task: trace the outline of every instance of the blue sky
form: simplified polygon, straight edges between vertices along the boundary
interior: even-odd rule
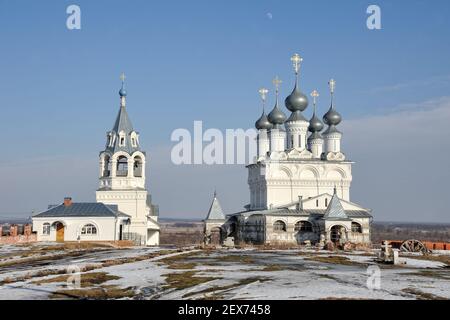
[[[150,156],[150,188],[160,206],[162,215],[202,217],[208,207],[213,187],[217,187],[226,211],[237,210],[248,201],[245,169],[241,167],[173,168],[168,166],[171,143],[170,134],[176,128],[192,128],[193,120],[203,120],[205,128],[250,128],[261,112],[257,89],[262,86],[271,88],[271,79],[277,74],[283,81],[281,92],[283,98],[292,90],[293,76],[289,58],[295,52],[302,54],[301,88],[306,94],[317,88],[321,95],[317,106],[322,114],[328,106],[327,81],[331,77],[337,80],[336,105],[346,122],[359,124],[367,119],[368,127],[373,119],[387,119],[386,123],[404,113],[416,115],[423,107],[448,109],[446,104],[429,104],[450,96],[450,40],[450,2],[444,1],[223,1],[0,1],[0,38],[2,42],[0,89],[2,105],[0,129],[4,137],[0,161],[4,178],[0,191],[0,215],[27,214],[32,210],[39,210],[69,194],[81,201],[93,200],[97,179],[98,152],[105,146],[105,132],[112,127],[118,106],[119,75],[123,71],[127,74],[128,109],[135,128],[141,132],[141,142]],[[391,215],[392,205],[378,206],[379,198],[399,191],[403,203],[422,189],[419,178],[410,180],[411,174],[397,178],[403,185],[381,195],[370,179],[386,171],[373,159],[405,154],[394,165],[416,172],[412,158],[435,156],[448,149],[449,144],[444,137],[448,131],[442,131],[427,147],[428,156],[411,137],[402,142],[409,150],[381,149],[371,158],[369,148],[344,141],[349,157],[356,161],[352,194],[379,213],[380,220],[415,220],[450,221],[449,215],[442,213],[446,172],[434,174],[427,188],[435,204],[431,217],[421,216],[423,209],[405,208],[397,204]],[[67,30],[66,25],[66,7],[75,3],[81,7],[82,30]],[[382,15],[382,30],[368,30],[366,8],[371,4],[380,5]],[[400,116],[395,124],[400,129],[406,122]],[[269,105],[273,104],[273,95],[269,95]],[[179,180],[175,188],[169,181]],[[375,128],[370,134],[379,134]]]

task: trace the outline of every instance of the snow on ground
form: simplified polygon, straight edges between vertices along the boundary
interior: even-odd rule
[[[143,256],[151,253],[161,252],[161,256],[104,267],[99,267],[91,272],[102,272],[121,278],[114,280],[110,280],[100,285],[134,288],[138,299],[195,299],[212,298],[235,299],[333,299],[341,298],[352,299],[410,299],[439,297],[450,299],[450,270],[444,262],[417,259],[413,256],[403,257],[408,264],[400,266],[377,265],[374,255],[369,255],[365,252],[333,252],[309,250],[297,250],[265,251],[250,249],[225,249],[213,251],[207,251],[187,249],[183,252],[163,253],[168,248],[140,248],[118,249],[106,248],[96,251],[87,251],[76,257],[63,256],[59,259],[46,261],[23,263],[20,252],[24,252],[24,247],[0,246],[0,257],[13,254],[12,260],[17,258],[18,268],[11,266],[4,268],[0,267],[0,281],[7,278],[14,278],[44,270],[65,268],[69,265],[85,266],[99,264],[101,261]],[[0,299],[46,299],[51,293],[64,288],[64,283],[33,284],[32,281],[47,279],[55,276],[49,275],[0,285]],[[167,277],[178,273],[186,280],[208,277],[214,280],[179,288],[167,282]],[[379,268],[379,288],[374,284],[378,278],[368,271],[368,266]],[[62,254],[62,251],[45,254]],[[175,263],[165,258],[175,258]]]

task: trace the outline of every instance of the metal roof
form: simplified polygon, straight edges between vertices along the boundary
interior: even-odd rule
[[[302,210],[294,209],[282,208],[277,209],[258,210],[250,211],[244,211],[232,214],[226,216],[242,215],[246,216],[257,215],[268,215],[291,216],[315,216],[319,218],[323,218],[327,210],[315,209],[306,209]],[[350,218],[372,218],[371,214],[367,211],[363,210],[345,210],[347,218],[339,218],[340,220]],[[336,219],[331,217],[328,219]]]
[[[126,106],[122,105],[119,110],[115,123],[112,130],[116,134],[116,138],[114,142],[113,146],[105,148],[112,153],[118,152],[119,151],[123,151],[131,154],[136,151],[140,151],[139,145],[136,142],[136,147],[133,147],[131,139],[131,133],[134,131],[133,126],[126,110]],[[119,134],[122,130],[125,134],[125,145],[120,147]]]
[[[118,205],[106,205],[102,203],[75,203],[75,202],[70,205],[66,206],[63,204],[49,208],[48,210],[33,216],[34,217],[105,217],[128,216],[120,211],[118,211]]]
[[[205,220],[225,220],[225,216],[223,212],[219,202],[216,196],[216,194],[214,194],[214,197],[209,210],[207,216]]]
[[[336,192],[336,188],[333,196],[326,210],[324,215],[324,219],[348,219],[348,217],[338,197]]]

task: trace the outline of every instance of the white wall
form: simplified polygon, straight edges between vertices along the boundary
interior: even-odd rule
[[[339,198],[350,201],[350,187],[352,179],[351,168],[352,162],[335,162],[316,160],[298,160],[294,161],[286,160],[275,161],[271,160],[266,160],[265,164],[250,165],[248,170],[249,174],[248,181],[251,195],[250,199],[251,208],[270,208],[271,203],[275,207],[285,205],[298,200],[298,196],[302,196],[305,199],[325,193],[333,194],[334,187],[336,186]],[[265,193],[258,190],[267,190]]]
[[[32,218],[33,222],[33,231],[37,232],[37,241],[56,241],[56,228],[52,225],[50,235],[43,235],[43,223],[50,223],[50,225],[60,221],[64,226],[64,241],[78,241],[78,235],[81,241],[111,241],[118,240],[119,226],[119,221],[116,222],[116,217],[71,217],[49,218],[41,217],[43,218]],[[81,228],[87,224],[94,224],[97,228],[97,235],[81,235]]]

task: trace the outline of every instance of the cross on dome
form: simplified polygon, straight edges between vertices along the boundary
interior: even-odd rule
[[[316,104],[316,98],[319,97],[319,94],[317,90],[313,90],[310,95],[313,97],[313,103],[315,107]]]
[[[276,90],[276,94],[278,95],[280,84],[281,86],[282,80],[277,76],[273,79],[272,83],[274,84]]]
[[[290,60],[292,61],[295,73],[298,74],[300,69],[300,65],[303,60],[303,59],[299,54],[295,53],[291,58]]]
[[[264,88],[260,88],[258,91],[260,95],[263,102],[267,101],[266,100],[267,95],[268,91],[268,89]]]
[[[333,94],[335,90],[336,83],[334,79],[330,79],[330,81],[328,82],[331,94]]]

